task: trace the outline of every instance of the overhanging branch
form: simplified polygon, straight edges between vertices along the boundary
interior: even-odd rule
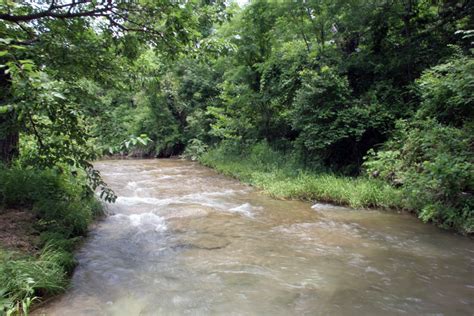
[[[113,0],[104,0],[94,4],[91,0],[77,0],[64,4],[58,4],[54,1],[52,1],[50,6],[45,10],[22,15],[18,15],[10,13],[0,13],[0,20],[11,22],[27,22],[49,17],[52,18],[63,19],[67,19],[81,17],[104,16],[110,13],[112,9],[116,7],[112,1]]]

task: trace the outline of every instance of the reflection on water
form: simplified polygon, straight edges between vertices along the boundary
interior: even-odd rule
[[[250,188],[194,163],[175,160],[122,160],[101,162],[96,165],[119,196],[117,203],[109,207],[111,215],[99,223],[77,255],[79,264],[74,274],[70,290],[62,297],[36,313],[51,315],[161,315],[177,314],[276,315],[298,314],[305,315],[395,315],[399,314],[470,315],[474,314],[474,245],[472,241],[420,223],[411,216],[378,211],[354,210],[323,204],[313,205],[296,201],[278,201],[263,195]]]

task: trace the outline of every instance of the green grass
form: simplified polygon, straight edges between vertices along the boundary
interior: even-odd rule
[[[44,247],[41,253],[38,257],[0,250],[0,310],[7,314],[27,314],[31,304],[41,297],[53,295],[62,291],[65,287],[67,283],[67,276],[62,262],[68,260],[69,254],[59,250],[51,245]]]
[[[36,220],[32,225],[40,236],[38,246],[42,250],[38,253],[21,253],[0,248],[0,315],[22,315],[27,314],[31,304],[44,298],[58,293],[64,290],[69,276],[75,265],[73,257],[73,252],[77,243],[87,232],[89,224],[102,213],[102,206],[95,198],[92,192],[84,186],[84,178],[80,176],[72,177],[68,171],[10,168],[0,167],[0,213],[4,209],[19,209],[33,213]]]
[[[199,158],[201,163],[214,169],[223,174],[234,177],[244,182],[261,189],[273,197],[287,199],[298,199],[332,203],[357,208],[404,208],[402,192],[386,183],[377,180],[365,178],[354,178],[339,176],[329,173],[306,170],[298,165],[291,157],[287,159],[277,152],[273,151],[264,144],[258,144],[242,155],[236,155],[221,148],[212,149]]]

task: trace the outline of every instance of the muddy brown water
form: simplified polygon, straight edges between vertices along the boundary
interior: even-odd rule
[[[109,207],[110,215],[95,227],[77,255],[78,265],[67,293],[35,314],[52,315],[346,315],[474,315],[474,244],[472,240],[421,223],[412,216],[377,210],[355,210],[321,204],[275,200],[251,188],[195,163],[177,160],[115,160],[95,163],[106,180],[119,196],[117,202]]]

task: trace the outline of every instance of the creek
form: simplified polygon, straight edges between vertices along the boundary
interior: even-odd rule
[[[39,310],[35,314],[58,315],[204,315],[215,314],[240,315],[472,315],[474,311],[474,244],[471,240],[420,222],[411,215],[377,210],[356,210],[323,204],[312,204],[304,202],[275,200],[247,186],[196,163],[180,160],[165,159],[161,160],[113,160],[94,163],[106,181],[119,196],[115,204],[108,206],[109,215],[95,225],[77,254],[78,264],[67,292],[56,300]]]

